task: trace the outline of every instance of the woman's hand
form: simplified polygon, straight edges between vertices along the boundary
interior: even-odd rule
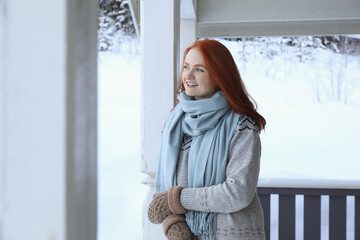
[[[180,202],[180,197],[181,191],[184,187],[177,186],[176,187],[172,187],[167,191],[157,194],[153,195],[153,199],[148,208],[148,218],[152,223],[159,224],[163,222],[165,218],[172,214],[183,214],[187,212],[187,211],[182,205]]]
[[[159,224],[163,222],[166,217],[172,214],[169,207],[168,202],[168,191],[153,195],[153,199],[148,208],[148,218],[152,223]]]
[[[164,233],[168,240],[193,240],[197,239],[196,237],[191,231],[189,227],[186,222],[185,217],[184,215],[176,215],[172,214],[165,218],[163,226]]]

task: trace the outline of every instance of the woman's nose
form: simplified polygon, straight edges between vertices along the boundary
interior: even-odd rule
[[[193,76],[193,70],[192,69],[188,71],[187,70],[186,77],[188,78],[192,78]]]

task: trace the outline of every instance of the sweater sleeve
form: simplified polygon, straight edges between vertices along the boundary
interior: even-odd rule
[[[252,201],[256,191],[260,167],[261,145],[259,135],[256,129],[246,128],[242,129],[238,129],[230,144],[228,160],[228,164],[226,170],[226,180],[222,183],[208,187],[200,188],[186,188],[182,190],[180,198],[181,204],[187,209],[197,211],[221,213],[230,213],[239,211],[247,207]]]

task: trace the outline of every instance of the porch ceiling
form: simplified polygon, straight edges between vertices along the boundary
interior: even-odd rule
[[[341,1],[335,0],[275,0],[271,1],[265,0],[197,0],[197,37],[239,36],[259,36],[294,35],[356,34],[354,33],[360,33],[360,1],[356,0],[345,0]]]
[[[224,37],[247,36],[280,36],[303,35],[325,35],[348,34],[360,34],[360,1],[356,0],[304,0],[300,1],[296,0],[274,0],[272,1],[264,0],[181,0],[181,19],[196,19],[196,23],[197,37]],[[130,0],[132,13],[136,22],[137,30],[140,28],[140,0]]]

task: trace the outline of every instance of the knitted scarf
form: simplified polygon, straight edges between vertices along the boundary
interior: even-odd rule
[[[222,91],[218,91],[210,98],[199,100],[195,100],[183,93],[180,93],[179,102],[170,114],[165,126],[163,133],[159,157],[159,161],[155,184],[157,192],[162,192],[167,190],[172,186],[177,186],[176,168],[178,156],[184,134],[192,136],[192,140],[188,162],[188,188],[194,188],[207,187],[225,182],[228,151],[231,140],[234,134],[239,115],[233,112],[229,105]],[[216,225],[216,214],[207,212],[189,211],[186,215],[186,220],[193,233],[197,236],[205,235],[209,239],[215,239]]]

